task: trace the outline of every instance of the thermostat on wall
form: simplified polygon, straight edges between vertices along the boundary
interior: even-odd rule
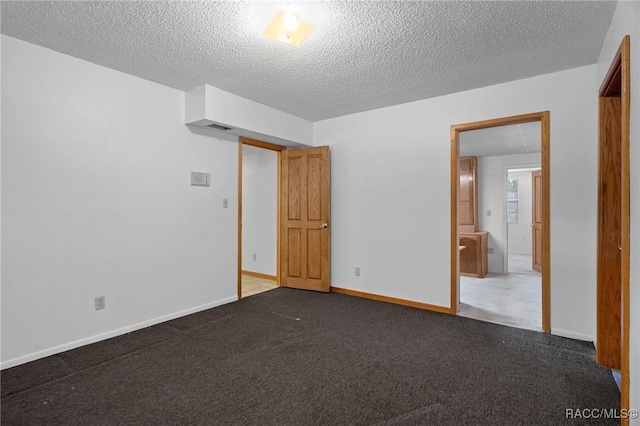
[[[208,173],[196,172],[191,172],[191,186],[204,186],[209,187],[210,185],[210,174]]]

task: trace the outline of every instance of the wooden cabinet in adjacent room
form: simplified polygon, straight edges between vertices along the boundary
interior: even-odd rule
[[[469,277],[482,278],[487,274],[488,266],[487,247],[488,233],[480,231],[479,232],[459,233],[460,257],[460,275]]]
[[[459,158],[459,197],[457,214],[458,218],[459,232],[475,232],[477,229],[477,210],[478,206],[477,195],[478,191],[476,182],[477,180],[477,158],[473,156]]]
[[[459,193],[457,214],[460,252],[459,263],[459,275],[478,278],[482,278],[488,273],[488,232],[478,231],[478,195],[477,172],[477,158],[472,156],[459,158]]]

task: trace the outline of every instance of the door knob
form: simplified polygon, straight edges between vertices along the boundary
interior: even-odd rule
[[[622,251],[622,249],[621,245],[617,245],[618,251]]]
[[[327,229],[329,226],[329,224],[327,223],[323,223],[320,228],[323,229]]]

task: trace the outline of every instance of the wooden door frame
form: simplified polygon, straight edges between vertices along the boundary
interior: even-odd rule
[[[276,232],[277,236],[276,247],[276,284],[280,286],[280,224],[281,208],[280,204],[281,182],[281,151],[288,149],[283,146],[244,137],[239,137],[238,144],[238,235],[237,279],[237,292],[238,300],[242,299],[242,217],[243,211],[242,207],[243,185],[243,146],[248,145],[276,152],[277,156],[277,195]]]
[[[543,219],[542,236],[543,240],[542,245],[543,268],[542,273],[542,331],[550,334],[550,196],[550,111],[533,113],[453,125],[450,130],[451,144],[451,211],[451,245],[450,249],[451,263],[451,280],[450,313],[456,316],[458,312],[459,278],[459,243],[457,209],[459,180],[458,175],[459,141],[460,132],[532,122],[541,122],[541,163],[543,182],[543,197],[542,201]]]
[[[620,243],[621,255],[621,348],[620,356],[621,376],[621,397],[620,406],[621,410],[629,410],[629,389],[630,385],[629,368],[629,322],[630,308],[629,304],[630,286],[630,137],[630,35],[625,35],[613,59],[599,91],[599,98],[611,96],[621,96],[621,183],[621,239]],[[621,425],[629,425],[629,418],[621,418]],[[599,133],[603,124],[599,122]]]

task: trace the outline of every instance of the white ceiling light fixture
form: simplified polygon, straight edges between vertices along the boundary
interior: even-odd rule
[[[299,20],[297,13],[291,10],[283,10],[277,14],[263,33],[262,37],[286,43],[294,46],[299,47],[310,34],[315,30],[314,26]]]

